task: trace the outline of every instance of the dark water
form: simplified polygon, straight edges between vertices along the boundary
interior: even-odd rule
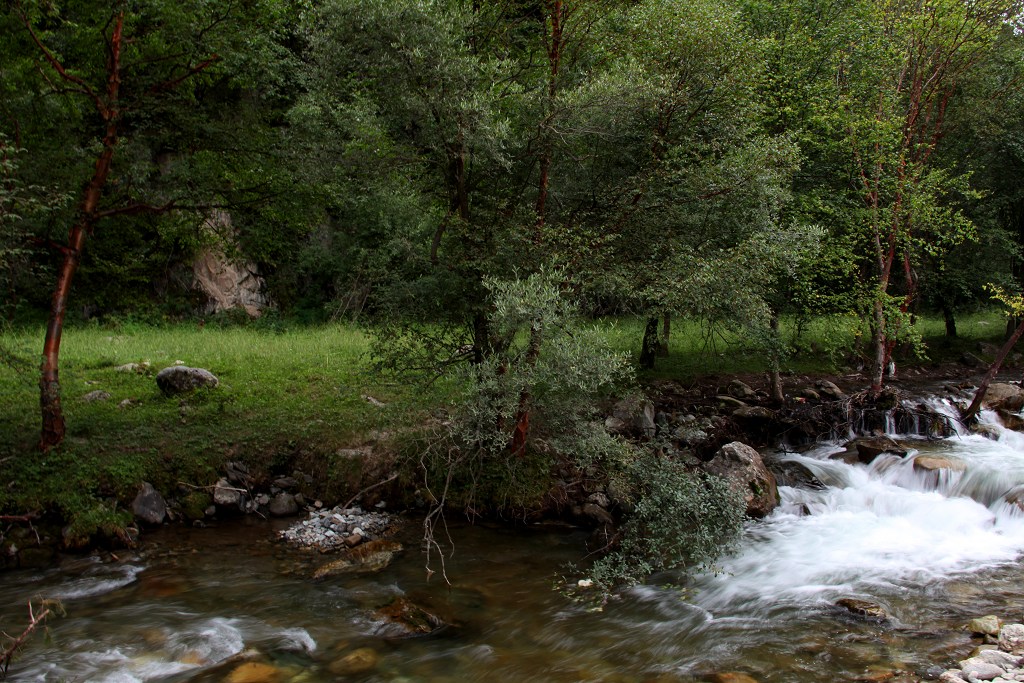
[[[715,672],[744,671],[763,683],[870,680],[919,681],[931,666],[947,667],[973,646],[960,626],[974,616],[993,613],[1010,620],[1024,619],[1024,584],[1019,559],[1024,548],[1024,517],[1001,496],[1024,481],[1024,437],[1001,430],[997,441],[964,435],[938,443],[919,442],[919,453],[945,456],[967,463],[965,473],[925,474],[913,468],[914,453],[907,461],[879,460],[870,468],[828,461],[829,446],[797,458],[831,485],[823,491],[782,490],[784,505],[771,519],[751,525],[738,552],[722,561],[720,574],[671,586],[672,576],[661,576],[651,585],[624,592],[602,607],[575,602],[560,591],[562,566],[583,556],[585,532],[560,529],[507,529],[459,524],[451,529],[455,550],[444,565],[451,587],[437,573],[428,581],[413,519],[402,539],[408,547],[384,572],[315,582],[307,578],[321,558],[276,543],[272,524],[241,521],[201,530],[166,529],[149,534],[141,550],[115,558],[76,558],[49,572],[13,572],[0,576],[0,627],[13,634],[25,622],[25,601],[36,595],[61,598],[68,616],[50,622],[49,638],[35,637],[10,670],[10,681],[229,681],[242,660],[273,665],[277,681],[698,681]],[[424,638],[390,639],[374,635],[381,623],[374,610],[401,595],[452,624]],[[833,605],[842,596],[881,603],[893,617],[885,623],[857,620]],[[345,677],[331,664],[365,647],[376,662],[368,672]]]

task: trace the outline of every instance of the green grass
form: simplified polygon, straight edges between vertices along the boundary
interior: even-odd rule
[[[339,497],[359,479],[351,460],[336,456],[337,450],[366,444],[374,431],[393,431],[422,423],[430,412],[451,399],[454,386],[440,381],[427,388],[383,378],[371,371],[368,335],[345,325],[264,329],[258,327],[138,326],[125,324],[109,330],[93,325],[68,327],[61,351],[61,377],[68,430],[64,446],[44,456],[35,451],[39,426],[37,367],[43,334],[41,327],[24,327],[0,333],[0,501],[0,512],[57,511],[79,529],[114,528],[141,481],[147,480],[166,493],[182,484],[212,485],[227,460],[243,460],[264,474],[288,473],[295,466],[325,481]],[[762,372],[767,368],[762,355],[744,336],[723,331],[710,332],[692,321],[674,320],[670,354],[640,378],[694,379],[698,376]],[[799,373],[844,371],[858,359],[851,352],[859,328],[854,318],[817,318],[798,331],[793,320],[784,320],[783,333],[796,350],[785,367]],[[965,351],[978,352],[978,340],[999,343],[1005,319],[992,311],[958,319],[959,339],[945,340],[941,319],[921,319],[920,326],[932,360],[957,358]],[[208,369],[220,378],[221,387],[182,399],[164,397],[155,386],[155,372],[178,361]],[[614,349],[636,355],[643,332],[642,319],[603,320],[597,324]],[[117,365],[150,362],[145,373],[118,372]],[[88,403],[82,396],[99,389],[110,393],[110,400]],[[12,352],[21,362],[3,362]],[[366,395],[384,403],[383,408],[365,399]]]

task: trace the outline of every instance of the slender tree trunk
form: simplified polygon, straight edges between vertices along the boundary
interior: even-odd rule
[[[773,338],[772,342],[773,346],[770,355],[770,392],[772,400],[776,403],[781,405],[785,403],[785,397],[781,377],[780,346],[778,342],[779,332],[779,319],[777,314],[773,313],[770,319],[770,327]]]
[[[955,316],[953,311],[948,304],[944,303],[942,309],[945,325],[945,337],[954,338],[958,337],[957,332]]]
[[[662,316],[662,326],[660,343],[659,344],[658,355],[662,357],[667,357],[669,354],[669,348],[671,332],[671,313],[666,312]]]
[[[989,385],[998,373],[1002,363],[1013,347],[1024,333],[1024,320],[1016,328],[1008,340],[1004,343],[980,384],[968,409],[962,413],[962,419],[966,422],[974,419],[980,410],[981,405]]]
[[[639,361],[641,368],[648,369],[653,369],[655,366],[655,360],[659,350],[658,329],[659,320],[657,316],[648,318],[643,337]]]
[[[886,346],[885,315],[883,302],[879,301],[874,303],[871,345],[872,356],[871,369],[871,383],[870,390],[874,395],[881,392],[883,385],[886,362]]]
[[[532,399],[532,395],[527,385],[520,393],[516,416],[509,449],[512,454],[518,456],[524,455],[529,431],[530,411]],[[540,355],[542,344],[542,328],[540,324],[531,325],[529,344],[525,355],[524,362],[528,371],[533,369],[536,365]]]

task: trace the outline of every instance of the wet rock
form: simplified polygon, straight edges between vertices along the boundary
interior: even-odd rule
[[[835,604],[853,614],[864,618],[882,620],[888,619],[888,614],[882,606],[876,603],[868,601],[850,598],[844,598],[837,601]]]
[[[856,449],[847,449],[847,450],[832,454],[829,457],[830,460],[837,460],[845,463],[849,465],[856,465],[861,463],[860,454]]]
[[[1008,410],[1013,412],[1020,411],[1024,406],[1024,390],[1019,385],[1007,383],[993,383],[989,385],[982,403],[985,408]]]
[[[1015,654],[1024,654],[1024,624],[1016,623],[1004,625],[1000,630],[999,637],[999,645],[1002,650]]]
[[[712,674],[708,679],[709,683],[758,683],[757,679],[754,678],[747,674],[738,672],[723,672],[721,673]]]
[[[775,476],[778,485],[820,490],[826,487],[809,468],[800,462],[792,461],[780,461],[776,458],[765,459],[766,464]]]
[[[954,472],[962,472],[966,470],[966,465],[963,461],[958,459],[940,455],[918,455],[914,460],[914,470],[930,472],[943,470]]]
[[[167,505],[160,493],[148,482],[144,482],[141,487],[131,506],[133,515],[142,522],[155,525],[162,523],[167,515]]]
[[[582,508],[583,515],[600,525],[610,525],[615,522],[609,512],[597,504],[591,503],[586,503]]]
[[[240,665],[231,671],[225,679],[225,683],[278,683],[285,680],[284,672],[276,667],[268,664],[253,662],[249,662]]]
[[[897,442],[889,437],[883,436],[875,437],[864,437],[852,440],[846,444],[847,449],[855,448],[858,454],[859,460],[864,464],[870,464],[876,458],[883,453],[891,453],[902,457],[906,457],[908,451]]]
[[[165,396],[171,396],[187,394],[201,388],[215,388],[219,383],[218,378],[206,369],[183,366],[171,366],[160,371],[156,377],[156,383]]]
[[[979,658],[971,658],[960,662],[961,670],[965,676],[975,678],[981,680],[991,680],[999,677],[1006,672],[1004,668],[998,665],[984,661]]]
[[[998,616],[994,615],[989,615],[973,619],[966,625],[966,630],[972,633],[982,635],[989,635],[998,636],[1002,624]]]
[[[757,394],[749,385],[738,379],[733,379],[729,384],[727,388],[728,394],[736,398],[743,400],[747,400],[756,398]]]
[[[725,479],[731,488],[742,495],[746,504],[746,514],[755,518],[761,518],[769,514],[780,502],[775,478],[765,465],[759,453],[749,446],[740,442],[733,442],[723,446],[705,466],[707,472]]]
[[[222,477],[216,483],[214,489],[213,500],[216,505],[227,507],[239,507],[242,500],[242,492],[233,487],[227,479]]]
[[[111,395],[109,392],[101,390],[94,390],[82,396],[82,400],[86,402],[92,402],[105,401],[110,399]]]
[[[320,567],[315,571],[312,578],[318,580],[333,576],[355,573],[370,573],[382,570],[390,564],[398,552],[402,551],[403,547],[399,542],[383,539],[369,541],[347,551],[339,558]]]
[[[269,511],[272,516],[283,517],[295,515],[299,512],[299,506],[292,494],[283,492],[276,495],[269,503]]]
[[[385,622],[376,630],[376,635],[384,637],[412,637],[428,635],[447,625],[442,619],[420,607],[404,597],[398,597],[390,603],[376,611],[376,615]]]
[[[996,649],[985,649],[975,654],[969,659],[982,661],[999,666],[1006,670],[1019,666],[1021,657]],[[961,663],[962,668],[966,669]]]
[[[328,671],[337,676],[353,676],[365,673],[376,668],[380,659],[379,653],[372,648],[364,647],[353,651],[328,665]]]

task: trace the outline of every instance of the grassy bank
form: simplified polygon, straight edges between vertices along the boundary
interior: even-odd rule
[[[358,480],[350,458],[338,457],[338,451],[371,442],[374,434],[421,423],[431,411],[451,398],[451,386],[439,381],[427,388],[389,380],[372,372],[366,333],[343,325],[271,329],[182,325],[167,327],[121,325],[69,327],[63,340],[61,374],[69,435],[63,448],[44,456],[35,451],[39,423],[36,360],[43,330],[23,327],[0,335],[0,346],[22,361],[0,364],[0,468],[5,486],[0,487],[0,512],[58,511],[82,535],[94,528],[114,527],[143,479],[166,492],[184,485],[211,485],[227,460],[241,460],[271,474],[287,473],[296,464],[335,486],[337,496]],[[671,351],[645,379],[668,378],[688,381],[702,375],[763,372],[764,361],[741,335],[709,331],[696,323],[676,321],[673,327]],[[799,373],[845,372],[857,359],[851,352],[857,332],[854,320],[818,319],[799,330],[788,320],[783,331],[797,348],[788,368]],[[978,341],[999,342],[1003,323],[998,314],[990,312],[959,321],[960,339],[944,340],[941,320],[921,321],[932,360],[957,358],[965,351],[977,352]],[[178,361],[211,370],[222,381],[219,388],[183,399],[168,399],[158,391],[154,378],[157,371]],[[635,353],[642,335],[643,321],[624,319],[597,323],[612,346],[624,353]],[[129,363],[149,364],[142,372],[125,372],[116,368]],[[107,400],[88,401],[83,397],[94,391],[108,392]]]

